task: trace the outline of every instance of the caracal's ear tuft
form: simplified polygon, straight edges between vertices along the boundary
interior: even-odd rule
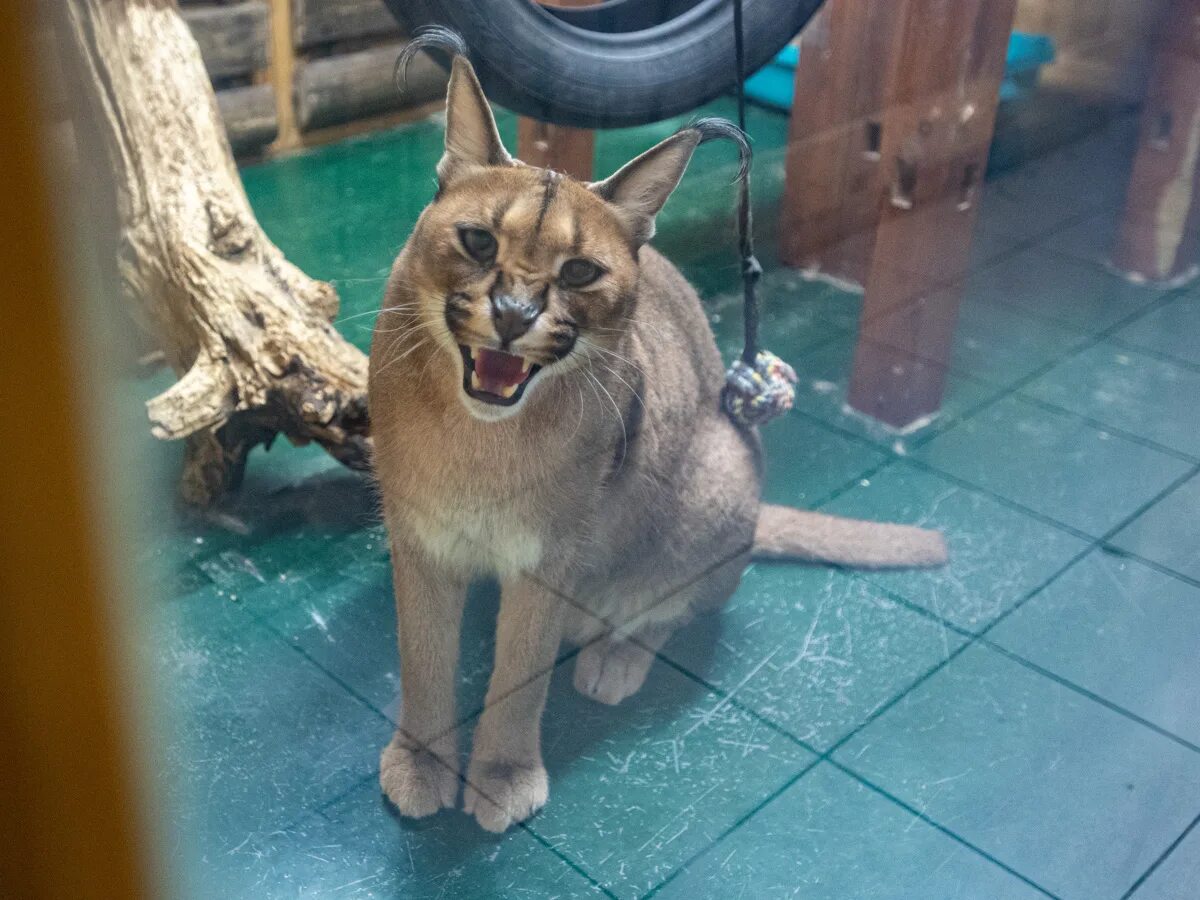
[[[628,163],[607,179],[588,185],[592,191],[615,207],[630,229],[635,243],[642,244],[654,235],[656,216],[681,179],[696,147],[710,140],[725,139],[734,141],[739,149],[738,180],[746,177],[750,169],[751,153],[747,137],[738,127],[725,120],[717,118],[703,118],[695,121]]]
[[[491,109],[473,68],[468,60],[466,44],[457,32],[442,26],[430,26],[418,30],[398,58],[395,70],[398,84],[402,89],[404,72],[412,58],[420,51],[437,51],[451,58],[451,72],[447,89],[445,151],[437,167],[439,182],[443,188],[466,172],[483,167],[513,165],[514,161],[502,144]]]

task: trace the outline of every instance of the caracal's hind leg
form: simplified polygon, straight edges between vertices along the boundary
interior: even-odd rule
[[[615,705],[636,692],[643,684],[657,652],[681,623],[671,622],[649,625],[627,637],[619,639],[609,636],[599,638],[585,645],[579,653],[574,670],[574,686],[583,695],[604,704]]]

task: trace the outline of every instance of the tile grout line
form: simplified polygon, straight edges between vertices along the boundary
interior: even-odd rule
[[[965,641],[962,645],[874,711],[861,723],[823,752],[792,733],[787,729],[730,695],[726,692],[667,657],[659,657],[664,663],[719,696],[726,699],[729,705],[746,714],[772,731],[817,757],[816,761],[797,775],[786,785],[761,802],[747,815],[678,867],[646,897],[650,896],[701,857],[709,853],[739,827],[760,811],[822,761],[837,765],[831,755],[836,749],[885,712],[906,695],[936,673],[965,650],[969,643]]]
[[[1109,433],[1125,440],[1193,465],[1200,464],[1200,456],[1176,449],[1129,431],[1067,408],[1033,395],[1024,393],[1024,389],[1019,389],[1012,396],[1031,405],[1061,416],[1079,421],[1097,431]]]
[[[687,870],[690,866],[708,853],[727,837],[733,833],[772,802],[790,789],[825,760],[817,754],[817,758],[810,762],[783,784],[765,797],[749,811],[724,830],[711,842],[684,861],[649,891],[641,896],[640,900],[647,900],[654,896],[673,880]],[[730,703],[736,705],[736,701],[731,700]]]
[[[568,866],[572,870],[594,887],[612,900],[621,900],[614,893],[596,879],[581,866],[577,864],[534,830],[530,823],[536,820],[536,815],[530,819],[516,824],[538,844]]]
[[[1120,349],[1148,357],[1157,361],[1176,366],[1189,371],[1200,373],[1200,364],[1137,344],[1114,335],[1106,339]],[[1184,291],[1185,296],[1188,291]]]
[[[1159,856],[1135,881],[1125,893],[1121,896],[1120,900],[1127,900],[1135,894],[1149,878],[1171,855],[1177,848],[1200,823],[1200,815],[1197,815]]]
[[[1120,546],[1111,544],[1107,540],[1101,548],[1104,552],[1121,557],[1128,558],[1192,587],[1200,588],[1200,579],[1195,578],[1156,561]]]
[[[915,449],[996,402],[1024,387],[1029,381],[1069,358],[1103,340],[1110,332],[1121,328],[1162,305],[1168,299],[1185,292],[1185,287],[1164,291],[1162,296],[1151,300],[1141,310],[1136,310],[1094,335],[1067,326],[1081,337],[1082,343],[1057,359],[1038,368],[1007,386],[945,364],[928,361],[945,367],[947,372],[981,387],[995,389],[997,393],[956,416],[944,418],[929,433],[911,438]],[[1104,210],[1107,205],[1103,203],[1072,216],[1053,228],[1024,239],[977,268],[965,270],[958,278],[949,279],[938,287],[945,289],[959,284],[965,289],[969,279],[1027,250],[1039,247],[1042,241],[1066,228],[1071,227]],[[877,449],[885,449],[898,456],[890,447],[820,419],[810,413],[797,409],[806,418]],[[806,348],[806,353],[828,349],[853,332],[846,331],[827,336]],[[999,305],[1035,325],[1049,321],[1018,306],[980,301],[992,305]],[[919,302],[919,297],[887,308],[882,315],[894,315]]]
[[[828,759],[841,767],[831,756],[870,724],[896,705],[922,683],[927,680],[976,643],[986,642],[986,635],[1003,621],[1041,593],[1086,556],[1102,545],[1111,536],[1125,527],[1199,471],[1200,467],[1196,467],[1186,475],[1177,480],[1144,504],[1073,558],[1044,582],[966,641],[945,660],[878,711],[827,751]],[[847,768],[848,773],[858,775]]]
[[[1021,665],[1029,670],[1049,679],[1074,692],[1107,708],[1111,711],[1124,717],[1195,753],[1200,753],[1200,746],[1164,728],[1080,685],[1040,665],[984,636],[978,640],[981,645]]]
[[[310,811],[327,819],[326,811],[378,777],[378,773],[373,772],[360,777],[346,789],[312,807]]]
[[[1114,209],[1119,201],[1103,200],[1069,216],[1051,226],[1020,237],[1003,229],[998,230],[1001,237],[1014,239],[1016,242],[1010,247],[968,272],[969,275],[979,274],[999,265],[1026,251],[1033,249],[1048,250],[1043,243],[1048,239],[1078,225],[1083,224],[1089,219],[1107,210]],[[1021,203],[1022,201],[999,192],[996,194],[1007,203]],[[987,198],[986,189],[980,211],[986,210]]]
[[[824,506],[829,504],[855,488],[864,480],[869,480],[884,471],[894,466],[901,457],[895,456],[889,456],[848,480],[838,487],[828,492],[806,508],[812,510],[819,510]]]
[[[980,631],[964,635],[968,639],[948,655],[871,713],[858,725],[822,753],[785,729],[735,699],[728,701],[734,706],[783,736],[797,743],[801,748],[817,754],[821,758],[834,763],[832,755],[859,733],[896,705],[906,696],[935,675],[975,643],[983,639],[992,628],[1039,594],[1095,549],[1103,543],[1102,539],[1092,539],[1091,543]],[[660,655],[660,659],[682,674],[721,696],[726,696],[724,691],[674,661]],[[1147,509],[1179,485],[1173,483],[1159,495],[1153,498],[1111,530],[1114,534]],[[709,850],[722,840],[723,836],[709,846]]]
[[[283,644],[302,657],[354,699],[376,715],[382,721],[394,727],[392,720],[385,714],[337,675],[310,655],[307,651],[295,641],[290,639],[267,621],[255,619],[266,628]]]
[[[1031,879],[982,848],[967,840],[953,831],[868,779],[835,760],[829,758],[828,763],[873,792],[903,809],[913,816],[1005,871],[1046,896],[1058,900],[1057,896]]]

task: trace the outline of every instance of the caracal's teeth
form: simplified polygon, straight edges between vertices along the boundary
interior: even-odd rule
[[[532,365],[532,361],[528,358],[523,358],[522,374],[528,373]]]
[[[482,383],[478,375],[475,371],[471,371],[471,385],[474,390],[482,390]]]
[[[506,399],[511,398],[515,393],[520,384],[513,384],[502,387],[500,391],[501,396]]]

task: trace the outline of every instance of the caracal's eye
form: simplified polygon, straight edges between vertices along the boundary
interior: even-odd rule
[[[603,269],[595,263],[589,260],[581,258],[568,259],[562,266],[559,275],[560,280],[563,285],[570,288],[578,288],[586,286],[596,281],[603,273]]]
[[[458,230],[461,243],[470,257],[480,263],[489,263],[494,259],[497,249],[497,241],[492,233],[484,229],[467,226],[460,226]]]

